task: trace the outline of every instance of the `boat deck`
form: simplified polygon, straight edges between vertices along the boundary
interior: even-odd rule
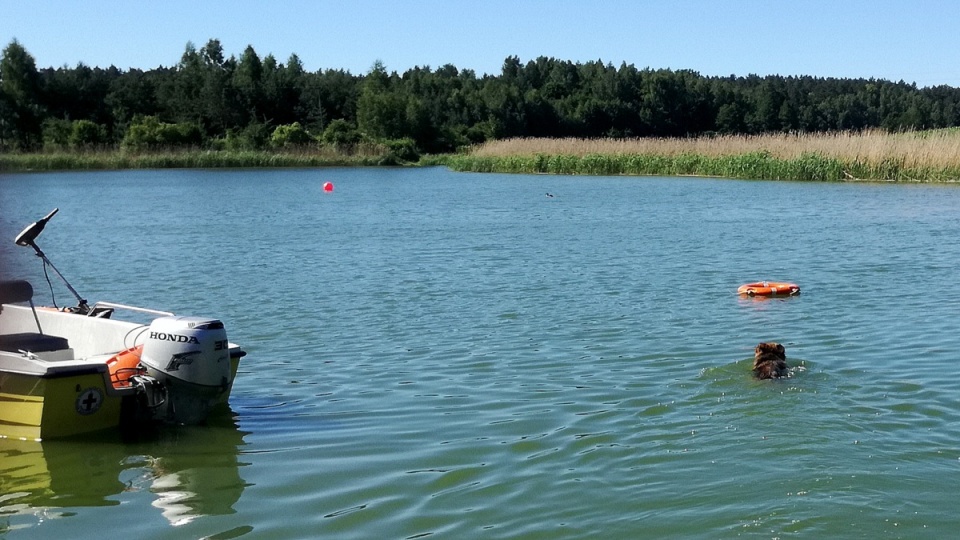
[[[62,349],[56,351],[32,352],[8,351],[0,350],[0,372],[12,373],[49,378],[77,375],[91,373],[103,373],[109,371],[106,362],[112,355],[101,355],[78,359],[74,358],[73,349]]]

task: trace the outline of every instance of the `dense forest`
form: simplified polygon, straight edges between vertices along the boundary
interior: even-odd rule
[[[683,137],[716,134],[798,133],[876,128],[894,131],[960,126],[960,89],[947,86],[919,88],[914,84],[871,79],[764,76],[707,77],[690,70],[652,69],[594,61],[580,64],[544,56],[524,63],[516,56],[506,57],[499,75],[481,75],[449,64],[438,68],[414,67],[399,75],[378,62],[363,76],[335,69],[307,72],[295,53],[283,64],[271,55],[261,58],[251,45],[238,57],[227,57],[218,39],[212,39],[199,49],[190,42],[176,65],[148,70],[79,66],[38,69],[27,49],[14,39],[0,56],[0,150],[25,152],[72,149],[165,148],[257,149],[325,144],[347,151],[360,142],[407,145],[413,152],[442,153],[487,140],[515,137]]]

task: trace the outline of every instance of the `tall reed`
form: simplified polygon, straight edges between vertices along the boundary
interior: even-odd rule
[[[951,129],[925,132],[892,134],[878,131],[811,134],[773,134],[754,136],[729,136],[686,138],[612,139],[513,139],[488,142],[471,149],[468,153],[444,158],[443,163],[457,170],[467,171],[615,175],[694,175],[738,178],[825,181],[855,180],[898,181],[960,181],[960,132]]]

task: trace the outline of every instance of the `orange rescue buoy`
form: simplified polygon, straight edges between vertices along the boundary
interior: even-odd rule
[[[114,388],[130,387],[129,379],[134,375],[146,372],[139,367],[143,345],[139,345],[116,354],[106,362],[109,370],[111,381]]]
[[[738,294],[750,296],[792,296],[800,293],[800,289],[798,285],[792,283],[763,281],[763,282],[744,284],[738,288]]]

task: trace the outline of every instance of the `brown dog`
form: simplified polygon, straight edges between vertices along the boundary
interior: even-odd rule
[[[767,379],[785,377],[788,373],[788,367],[786,362],[785,349],[781,344],[772,342],[766,342],[757,344],[755,351],[755,358],[753,366],[753,373],[759,379]]]

